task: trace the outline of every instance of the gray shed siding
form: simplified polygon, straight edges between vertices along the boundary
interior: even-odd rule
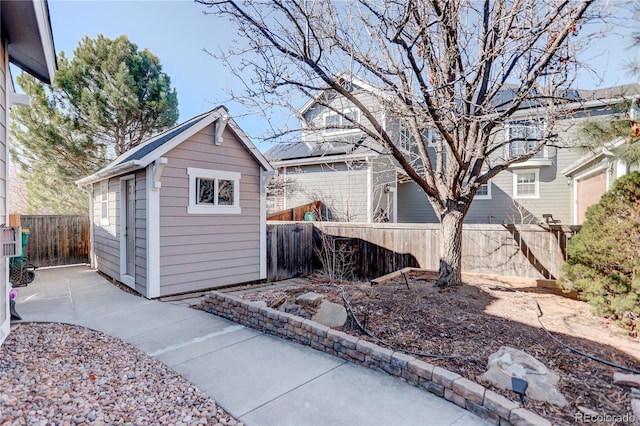
[[[260,167],[227,127],[222,145],[214,145],[213,126],[208,126],[164,155],[169,160],[162,173],[160,195],[160,295],[167,295],[257,280],[260,278]],[[189,182],[187,172],[187,167],[241,173],[240,188],[240,198],[241,214],[186,214],[189,203]]]
[[[104,226],[101,222],[101,182],[93,183],[93,203],[94,251],[97,269],[115,280],[120,280],[120,210],[121,188],[120,178],[128,175],[109,178],[108,210],[109,224]],[[146,294],[146,253],[147,249],[146,236],[146,170],[135,171],[135,191],[136,197],[135,210],[135,233],[136,237],[135,246],[135,290],[142,294]]]
[[[104,225],[100,222],[102,218],[101,213],[101,182],[97,182],[93,184],[93,201],[94,205],[92,222],[94,229],[94,251],[96,262],[95,268],[116,280],[120,280],[120,243],[118,231],[119,195],[119,178],[110,178],[108,182],[109,193],[108,194],[108,215],[109,223]]]
[[[135,216],[135,283],[136,291],[142,294],[146,294],[147,286],[147,240],[146,207],[146,192],[147,188],[146,179],[146,169],[135,172],[135,193],[136,198],[135,209],[136,209]]]

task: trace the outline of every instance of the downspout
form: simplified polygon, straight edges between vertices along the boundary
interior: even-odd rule
[[[373,166],[371,161],[369,157],[366,158],[367,166],[367,223],[372,223],[373,219],[373,211],[372,213],[373,205]]]
[[[260,225],[259,227],[260,231],[259,242],[260,240],[259,267],[261,280],[267,279],[267,244],[266,237],[267,233],[266,218],[266,188],[271,178],[275,174],[275,170],[260,170],[260,211],[259,215]]]

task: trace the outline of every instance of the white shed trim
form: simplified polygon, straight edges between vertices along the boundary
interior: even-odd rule
[[[150,166],[146,174],[146,184],[147,188],[146,195],[146,227],[147,231],[146,264],[147,268],[146,287],[146,297],[150,299],[159,297],[161,295],[160,276],[160,189],[153,187],[155,180]]]

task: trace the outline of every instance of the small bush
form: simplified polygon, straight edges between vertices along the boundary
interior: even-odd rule
[[[581,299],[586,300],[595,307],[598,313],[609,315],[617,320],[620,325],[629,329],[635,335],[640,327],[640,173],[634,172],[617,180],[612,187],[601,199],[599,203],[588,208],[582,229],[572,238],[567,247],[568,260],[563,269],[563,275],[559,281],[561,286],[568,290],[577,289]]]

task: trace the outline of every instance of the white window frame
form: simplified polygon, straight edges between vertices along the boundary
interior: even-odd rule
[[[441,136],[436,129],[428,129],[427,132],[427,146],[430,147],[437,147],[442,141]]]
[[[107,179],[100,182],[100,216],[101,214],[100,224],[103,226],[109,226],[110,223],[109,218],[109,180]]]
[[[540,198],[539,191],[539,169],[523,169],[521,170],[513,170],[513,199],[535,199]],[[518,175],[523,174],[529,174],[534,173],[535,185],[535,194],[518,195]]]
[[[474,198],[474,200],[488,200],[492,199],[491,192],[492,185],[491,184],[491,180],[490,180],[485,184],[481,185],[480,188],[484,187],[483,186],[487,188],[487,194],[483,195],[476,192],[476,194]]]
[[[527,153],[527,145],[530,143],[536,146],[540,143],[540,140],[533,139],[529,141],[524,140],[515,142],[510,142],[513,139],[512,134],[516,127],[521,127],[534,128],[540,132],[540,138],[544,135],[545,127],[544,123],[532,121],[530,122],[515,122],[507,123],[506,128],[506,139],[507,143],[506,147],[507,151],[507,158],[511,159]],[[549,158],[548,147],[545,145],[540,151],[527,161],[536,160],[545,160]],[[517,143],[522,145],[522,152],[512,156],[512,145]]]
[[[337,116],[339,121],[338,125],[353,125],[344,116],[336,112],[332,111],[327,111],[322,116],[322,120],[323,126],[326,126],[327,118],[331,116]],[[325,135],[335,135],[358,132],[361,130],[357,128],[353,129],[330,129],[324,128],[323,133]],[[355,108],[346,108],[341,111],[342,114],[355,113],[355,123],[360,123],[361,115],[359,109]]]
[[[241,173],[208,169],[194,168],[191,167],[186,169],[189,179],[189,204],[187,210],[187,214],[241,214],[240,199],[240,187]],[[234,188],[233,195],[233,205],[199,204],[197,202],[196,192],[198,179],[210,179],[215,180],[215,187],[217,193],[218,184],[218,180],[228,180],[233,181]]]

